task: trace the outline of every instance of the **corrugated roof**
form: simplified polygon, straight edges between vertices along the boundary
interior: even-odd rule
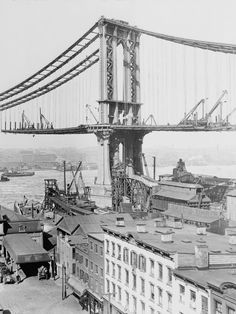
[[[174,204],[169,204],[168,208],[165,212],[161,213],[166,216],[170,216],[172,217],[194,221],[196,222],[211,223],[220,219],[220,214],[209,210],[207,210],[185,206]]]

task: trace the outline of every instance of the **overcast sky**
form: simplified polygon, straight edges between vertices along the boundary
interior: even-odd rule
[[[142,28],[172,35],[204,40],[217,41],[236,44],[236,21],[235,17],[236,7],[236,0],[230,0],[122,0],[0,0],[0,38],[1,42],[0,57],[0,92],[21,81],[50,61],[77,39],[103,15],[109,18],[126,20],[132,25],[136,25]],[[207,146],[225,146],[236,145],[235,133],[175,134],[156,133],[146,137],[144,143],[145,147],[161,144],[178,147]],[[95,145],[96,140],[94,136],[40,136],[6,135],[0,134],[1,147],[36,147],[51,146],[57,147],[70,146],[83,147]]]

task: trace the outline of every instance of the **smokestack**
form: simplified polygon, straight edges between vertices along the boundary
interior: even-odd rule
[[[199,244],[195,246],[195,255],[196,267],[200,269],[207,269],[209,265],[209,259],[208,246],[205,244]],[[200,241],[203,243],[204,243],[204,241]]]

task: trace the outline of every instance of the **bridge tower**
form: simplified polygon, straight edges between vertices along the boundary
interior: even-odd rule
[[[96,133],[99,147],[99,166],[98,179],[97,183],[103,185],[111,185],[111,169],[119,163],[123,164],[127,175],[143,173],[141,152],[142,154],[142,144],[145,131],[138,131],[134,129],[131,131],[126,130],[126,126],[136,126],[141,124],[140,82],[140,59],[139,55],[140,47],[140,33],[126,22],[114,20],[114,21],[101,18],[98,25],[100,42],[100,91],[99,110],[99,124],[106,125],[120,125],[119,130],[105,129]],[[118,99],[118,78],[118,74],[123,72],[123,84],[122,99]],[[121,46],[122,48],[122,69],[118,69],[117,54]]]

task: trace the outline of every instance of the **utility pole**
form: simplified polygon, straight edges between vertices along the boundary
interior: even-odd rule
[[[66,178],[66,162],[64,159],[63,163],[64,177],[64,190],[66,196],[67,193]]]
[[[62,299],[63,301],[66,297],[66,268],[64,264],[62,266]]]
[[[156,156],[153,156],[153,178],[155,181],[156,177]]]

